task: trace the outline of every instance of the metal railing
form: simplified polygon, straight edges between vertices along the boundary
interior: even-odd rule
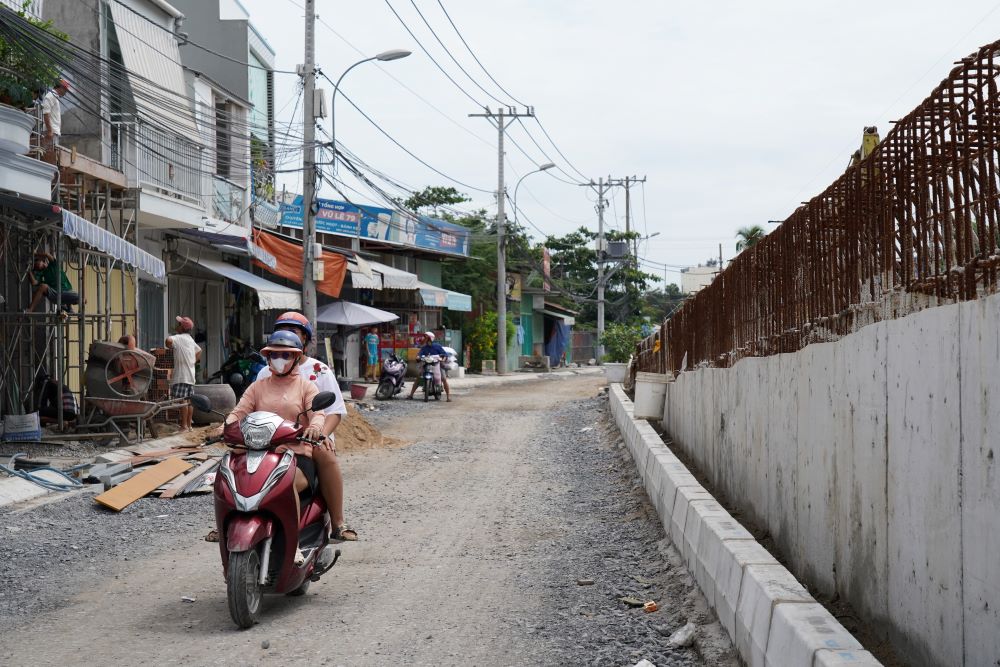
[[[140,120],[135,126],[138,178],[140,183],[152,186],[165,193],[199,205],[203,205],[202,169],[200,150],[196,144],[176,134],[156,127]]]
[[[1000,80],[1000,40],[961,60],[925,101],[901,120],[867,158],[852,166],[826,190],[801,207],[764,240],[740,254],[718,278],[680,308],[663,326],[664,369],[674,372],[699,366],[729,366],[744,357],[793,352],[813,342],[832,341],[872,322],[901,317],[924,308],[971,299],[997,291],[1000,256],[998,226],[1000,215],[1000,108],[997,103]],[[636,350],[640,370],[656,371],[656,357],[649,343]]]

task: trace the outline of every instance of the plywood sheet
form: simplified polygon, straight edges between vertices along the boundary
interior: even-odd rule
[[[179,458],[171,458],[157,464],[108,491],[95,497],[95,501],[116,511],[120,511],[140,498],[147,495],[166,482],[173,479],[190,468],[191,464]]]

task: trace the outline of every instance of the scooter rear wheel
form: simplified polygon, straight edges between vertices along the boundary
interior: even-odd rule
[[[227,583],[227,597],[229,610],[232,618],[236,625],[243,629],[251,628],[256,622],[261,606],[262,594],[260,582],[260,559],[256,549],[243,552],[230,552],[229,557]]]

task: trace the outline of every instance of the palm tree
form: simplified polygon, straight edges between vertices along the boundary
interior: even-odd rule
[[[753,246],[764,238],[766,234],[764,228],[759,225],[751,225],[753,226],[743,227],[738,230],[736,236],[739,239],[736,244],[736,251],[739,252]]]

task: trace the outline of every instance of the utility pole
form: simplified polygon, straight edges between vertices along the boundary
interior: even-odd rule
[[[485,113],[468,115],[472,117],[485,117],[498,129],[498,186],[496,195],[498,208],[497,215],[497,256],[498,260],[497,277],[497,338],[496,371],[500,376],[507,372],[506,319],[507,321],[506,304],[505,224],[504,138],[507,127],[520,117],[534,117],[534,107],[527,107],[524,112],[519,112],[516,107],[500,108],[494,113],[487,106]]]
[[[303,256],[302,311],[306,318],[315,326],[316,322],[317,300],[315,278],[315,258],[316,237],[314,204],[316,197],[315,128],[315,0],[305,0],[305,32],[304,43],[305,47],[304,64],[300,71],[303,81],[303,121],[304,125],[303,152]]]
[[[606,278],[604,270],[606,247],[604,235],[604,217],[605,203],[604,194],[615,184],[609,176],[606,182],[602,176],[596,184],[592,181],[581,185],[595,189],[598,196],[597,202],[598,220],[597,256],[598,273],[597,294],[597,330],[598,342],[596,348],[597,363],[601,365],[604,354],[604,347],[601,341],[605,327],[605,298]]]
[[[645,183],[646,177],[639,178],[635,176],[623,178],[623,183],[625,190],[625,231],[627,235],[631,231],[630,196],[630,186],[639,183]],[[633,256],[636,266],[638,266],[638,239],[632,240],[633,252]]]

